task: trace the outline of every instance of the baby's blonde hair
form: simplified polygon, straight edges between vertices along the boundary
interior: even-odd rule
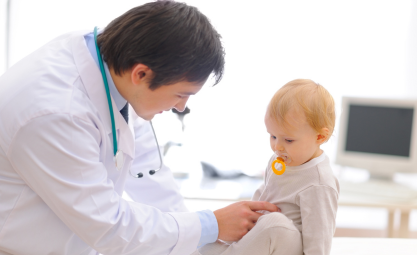
[[[321,85],[309,79],[297,79],[289,82],[279,89],[272,98],[268,106],[268,112],[278,123],[291,126],[290,125],[286,116],[290,110],[293,110],[304,113],[308,123],[315,131],[322,133],[322,128],[327,128],[330,132],[328,137],[329,139],[333,132],[335,124],[335,106],[333,98],[329,92]]]

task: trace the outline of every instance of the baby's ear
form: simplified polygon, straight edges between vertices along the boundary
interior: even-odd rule
[[[326,128],[322,128],[321,132],[319,134],[318,132],[317,139],[317,143],[320,145],[324,143],[328,140],[330,135],[330,131]]]

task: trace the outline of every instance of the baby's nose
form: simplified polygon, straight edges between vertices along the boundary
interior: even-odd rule
[[[284,147],[279,144],[276,144],[275,149],[278,151],[283,151],[284,149]]]

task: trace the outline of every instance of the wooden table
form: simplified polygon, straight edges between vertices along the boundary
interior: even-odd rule
[[[367,181],[369,182],[359,183],[340,182],[340,190],[339,205],[345,206],[366,207],[371,207],[384,208],[388,210],[388,220],[387,224],[388,228],[388,237],[392,238],[396,237],[403,238],[408,238],[410,233],[409,228],[409,219],[411,210],[417,209],[417,190],[396,183],[392,183],[381,181]],[[394,222],[395,213],[400,213],[400,220],[399,224],[398,235],[396,235],[395,220]]]

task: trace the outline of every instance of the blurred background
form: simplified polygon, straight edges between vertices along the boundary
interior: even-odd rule
[[[250,199],[252,193],[262,181],[262,174],[272,153],[269,146],[269,136],[266,132],[263,119],[266,107],[273,93],[290,80],[301,78],[311,79],[327,88],[336,101],[338,121],[342,112],[341,101],[344,96],[359,97],[407,99],[417,97],[417,2],[410,0],[397,1],[393,0],[305,1],[260,0],[256,1],[208,0],[185,0],[187,4],[195,6],[208,17],[222,37],[226,53],[225,75],[221,83],[213,87],[210,79],[199,94],[191,98],[188,104],[191,113],[184,116],[169,112],[158,116],[153,120],[157,136],[165,155],[164,161],[173,171],[190,210],[210,209],[214,210],[241,199]],[[113,19],[129,9],[148,1],[74,0],[0,0],[0,74],[24,57],[52,39],[66,32],[77,30],[92,30],[95,26],[104,27]],[[338,214],[336,236],[411,237],[417,238],[417,216],[413,190],[417,190],[414,174],[399,178],[395,179],[410,191],[412,199],[375,203],[350,198],[341,202]],[[339,120],[332,138],[322,147],[332,162],[335,174],[342,180],[352,183],[366,182],[370,175],[366,170],[336,164],[336,158],[339,129]],[[401,233],[405,227],[410,231]]]

